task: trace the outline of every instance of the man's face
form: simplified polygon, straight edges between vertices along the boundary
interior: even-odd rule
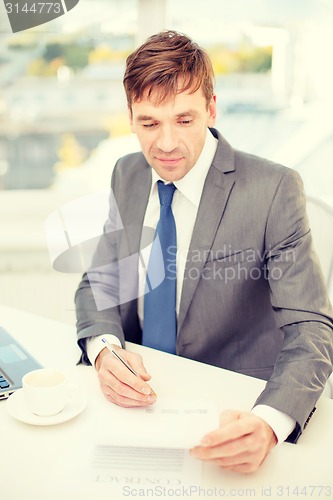
[[[196,163],[204,146],[207,128],[215,125],[216,111],[215,95],[211,100],[208,107],[201,89],[193,93],[183,92],[178,94],[173,98],[157,105],[153,92],[149,100],[144,98],[138,102],[133,102],[130,114],[131,130],[136,133],[140,143],[142,151],[147,161],[163,180],[170,181],[175,181],[183,178]]]

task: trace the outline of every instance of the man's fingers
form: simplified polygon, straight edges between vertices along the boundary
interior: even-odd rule
[[[104,352],[99,364],[98,375],[102,391],[109,401],[119,405],[128,407],[137,406],[146,406],[152,404],[156,401],[156,395],[145,381],[150,379],[150,375],[146,371],[140,356],[134,353],[130,353],[114,345],[115,349],[132,369],[137,372],[139,376],[137,376],[133,373],[115,356],[110,352]]]
[[[109,353],[103,357],[100,369],[98,373],[100,380],[111,387],[117,392],[116,383],[117,380],[122,383],[130,387],[139,393],[146,396],[151,393],[151,389],[147,383],[139,376],[134,375],[129,369],[111,353]],[[121,354],[131,367],[136,371],[133,366],[133,356],[128,356],[128,352],[121,350]],[[144,372],[150,379],[150,375],[144,369],[142,362],[136,360],[139,367],[143,367]],[[118,385],[119,389],[120,385]]]
[[[260,418],[248,412],[226,412],[221,419],[220,428],[206,435],[203,439],[204,446],[197,446],[191,450],[191,454],[199,459],[212,462],[225,469],[237,472],[250,473],[258,469],[270,450],[276,443],[276,439],[272,430],[268,424]]]
[[[118,392],[114,391],[112,387],[101,384],[101,388],[103,393],[107,399],[113,403],[123,407],[141,407],[153,404],[156,399],[152,396],[145,397],[142,399],[138,399],[137,395],[134,391],[134,396],[132,399],[130,391],[127,395],[119,394]]]
[[[141,379],[146,381],[151,379],[151,376],[147,371],[143,363],[142,358],[138,354],[125,351],[122,351],[121,355],[124,357],[133,370],[138,374]],[[126,354],[123,353],[125,352]]]
[[[152,404],[156,401],[156,396],[150,392],[149,394],[142,394],[136,391],[129,386],[115,379],[116,380],[108,381],[108,384],[101,382],[101,388],[103,393],[110,399],[117,404],[121,404],[123,406],[146,406]]]
[[[194,455],[204,460],[208,460],[225,459],[225,463],[236,463],[244,457],[244,459],[250,455],[256,454],[260,449],[260,443],[255,438],[255,434],[249,434],[237,439],[228,441],[222,444],[209,447],[205,446],[198,446],[192,449]]]
[[[229,409],[231,410],[226,410],[221,413],[219,421],[220,421],[220,426],[222,426],[239,419],[241,416],[242,412],[238,410],[237,410]]]
[[[221,465],[219,466],[225,470],[228,470],[233,472],[245,474],[250,474],[258,470],[261,464],[261,462],[247,462],[245,463],[232,465],[228,466]]]
[[[145,371],[135,370],[141,379],[145,381],[149,381],[151,379],[151,375],[149,374]]]
[[[242,412],[234,410],[227,410],[221,414],[220,421],[220,425],[218,429],[207,434],[202,438],[201,445],[209,447],[223,444],[232,440],[237,439],[242,436],[248,434],[253,431],[253,427],[250,422],[246,419],[241,419]]]
[[[105,386],[110,388],[116,393],[120,395],[131,399],[135,399],[143,401],[147,400],[147,396],[151,393],[149,386],[142,388],[142,382],[138,389],[137,389],[130,384],[131,381],[118,379],[117,377],[112,374],[106,379],[101,381]]]
[[[147,371],[143,363],[142,357],[138,354],[134,353],[118,348],[115,350],[120,352],[119,353],[125,360],[129,365],[138,375],[142,380],[147,381],[151,379],[151,376]]]
[[[121,363],[117,360],[112,361],[112,365],[110,371],[114,378],[112,379],[114,384],[113,387],[117,392],[116,383],[117,385],[117,381],[120,389],[121,384],[125,384],[136,391],[144,395],[150,394],[150,389],[148,385],[141,378],[136,376],[131,372]]]

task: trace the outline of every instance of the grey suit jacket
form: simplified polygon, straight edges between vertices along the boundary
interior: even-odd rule
[[[312,413],[316,402],[332,369],[333,350],[332,333],[333,324],[332,313],[317,259],[313,251],[310,231],[305,210],[305,198],[301,181],[297,172],[258,157],[234,150],[214,128],[210,130],[218,139],[218,148],[206,179],[189,250],[178,317],[177,354],[189,358],[267,380],[266,387],[255,403],[269,405],[290,415],[296,420],[297,426],[290,440],[296,442]],[[82,351],[82,362],[89,363],[85,350],[85,338],[109,332],[118,336],[122,343],[126,340],[141,344],[141,330],[137,313],[137,269],[142,227],[151,185],[151,169],[141,152],[120,158],[115,167],[112,179],[112,188],[116,203],[111,203],[110,215],[90,275],[85,274],[76,294],[78,341]],[[119,214],[125,229],[119,231]]]

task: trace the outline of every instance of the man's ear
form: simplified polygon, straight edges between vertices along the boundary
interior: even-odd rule
[[[128,114],[129,118],[130,126],[132,132],[135,133],[135,128],[133,122],[133,114],[132,109],[129,105],[128,108]]]
[[[214,126],[216,121],[216,95],[213,95],[208,106],[208,110],[209,114],[207,126],[210,127]]]

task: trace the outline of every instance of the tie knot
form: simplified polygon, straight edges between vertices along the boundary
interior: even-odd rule
[[[173,184],[165,184],[161,181],[158,181],[158,190],[160,202],[161,205],[170,207],[172,202],[173,196],[176,189],[176,186]]]

